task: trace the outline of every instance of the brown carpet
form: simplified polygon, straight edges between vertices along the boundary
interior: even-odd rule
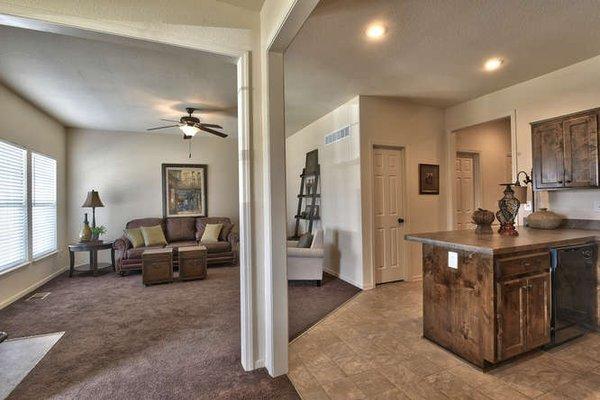
[[[312,284],[300,283],[289,283],[288,289],[289,331],[290,340],[298,336],[324,317],[328,314],[333,311],[360,291],[358,288],[329,274],[324,274],[324,278],[321,287]]]
[[[263,370],[245,373],[240,364],[239,268],[235,267],[209,268],[209,279],[204,280],[143,287],[139,273],[122,278],[112,274],[96,277],[77,276],[71,279],[62,274],[39,290],[52,292],[45,300],[33,302],[19,301],[0,311],[0,327],[14,337],[61,331],[66,331],[65,335],[13,392],[8,399],[293,399],[300,398],[286,376],[273,379]]]

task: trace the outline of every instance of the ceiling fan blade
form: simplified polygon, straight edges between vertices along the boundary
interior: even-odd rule
[[[196,126],[201,130],[210,133],[223,138],[226,138],[228,135],[209,128],[207,127],[204,124],[199,126],[197,124]]]
[[[162,119],[161,120],[161,121],[172,122],[177,123],[181,122],[178,120]]]
[[[150,128],[147,129],[147,131],[150,131],[163,129],[175,127],[179,127],[179,125],[168,125],[170,126],[165,126]]]
[[[209,124],[201,123],[200,125],[211,128],[214,128],[223,129],[223,127],[219,125],[215,124]]]

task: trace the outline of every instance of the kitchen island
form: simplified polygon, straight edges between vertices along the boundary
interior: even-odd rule
[[[422,242],[423,262],[423,333],[426,338],[450,350],[481,368],[485,368],[549,343],[550,339],[552,290],[551,283],[551,248],[600,242],[600,232],[589,230],[561,229],[555,230],[538,230],[519,227],[519,237],[503,236],[496,233],[486,235],[467,230],[406,235],[406,240]],[[594,324],[598,325],[598,286],[596,278],[589,299],[594,311]],[[600,263],[596,261],[594,278],[600,268]]]

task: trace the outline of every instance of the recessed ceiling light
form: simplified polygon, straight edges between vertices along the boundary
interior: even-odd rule
[[[378,23],[377,23],[370,25],[366,30],[366,34],[368,38],[373,39],[378,39],[382,38],[385,34],[386,30],[384,26]]]
[[[492,71],[496,70],[502,66],[503,62],[504,61],[500,58],[491,58],[486,61],[484,65],[484,69],[487,71]]]

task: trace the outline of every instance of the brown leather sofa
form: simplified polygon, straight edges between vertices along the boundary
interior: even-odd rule
[[[151,248],[170,247],[174,249],[174,263],[178,262],[176,251],[180,247],[193,246],[200,244],[207,248],[207,264],[237,263],[238,244],[239,240],[237,232],[233,232],[234,226],[228,217],[174,217],[172,218],[149,218],[130,220],[126,225],[126,229],[161,225],[167,241],[167,246],[155,246],[134,248],[125,235],[114,242],[116,271],[123,276],[127,271],[142,270],[142,253],[146,250]],[[205,243],[200,241],[204,232],[205,224],[214,224],[222,222],[223,226],[218,242]]]

